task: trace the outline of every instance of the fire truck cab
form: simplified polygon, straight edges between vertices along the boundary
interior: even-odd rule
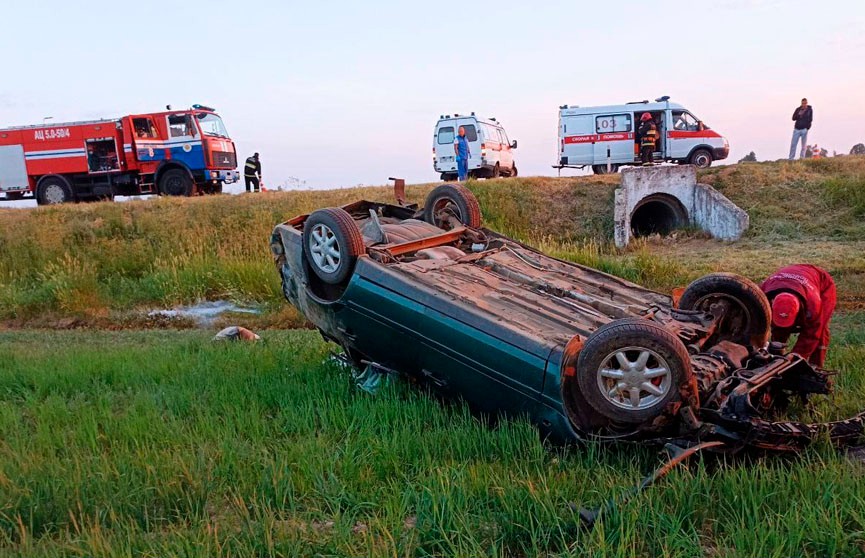
[[[220,117],[209,107],[194,104],[191,109],[131,115],[113,119],[15,127],[0,129],[0,191],[8,201],[33,196],[40,205],[112,198],[116,195],[136,195],[153,194],[189,196],[194,194],[221,192],[223,184],[239,180],[235,148]]]
[[[640,164],[637,132],[642,114],[648,112],[657,125],[659,141],[655,145],[654,161],[670,161],[682,164],[693,164],[700,168],[709,167],[713,161],[724,159],[729,155],[729,144],[726,138],[713,130],[682,105],[669,102],[669,97],[664,96],[650,103],[648,100],[617,105],[590,107],[577,107],[561,106],[559,110],[558,163],[554,168],[591,166],[595,174],[617,171],[621,166]]]

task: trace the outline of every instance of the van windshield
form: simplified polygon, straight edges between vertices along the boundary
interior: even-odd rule
[[[452,144],[455,138],[454,133],[454,129],[452,126],[440,128],[438,134],[438,144]]]

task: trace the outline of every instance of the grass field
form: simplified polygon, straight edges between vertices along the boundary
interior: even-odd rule
[[[330,349],[314,331],[293,329],[304,322],[283,300],[266,243],[273,225],[297,214],[358,199],[391,199],[387,188],[111,203],[0,211],[0,556],[690,556],[865,556],[865,467],[825,447],[814,447],[801,456],[697,459],[639,498],[621,506],[591,532],[580,531],[569,503],[596,505],[630,487],[660,462],[657,450],[630,445],[547,447],[528,423],[512,419],[491,427],[456,402],[443,402],[400,382],[373,397],[353,387],[345,371],[327,359]],[[563,258],[584,263],[665,291],[713,270],[735,271],[759,280],[781,264],[806,260],[827,267],[838,283],[839,302],[828,366],[840,371],[836,393],[807,409],[808,419],[831,420],[862,410],[865,388],[865,157],[710,168],[700,176],[750,212],[752,228],[741,242],[724,244],[687,231],[674,238],[640,240],[623,252],[612,247],[612,195],[618,177],[522,178],[468,183],[481,202],[486,224]],[[216,345],[209,341],[212,332],[158,329],[188,325],[148,318],[145,311],[202,300],[226,299],[262,307],[263,315],[227,318],[260,330],[264,344]],[[419,202],[432,185],[410,187],[409,198]]]
[[[356,188],[323,192],[268,193],[256,196],[225,196],[190,199],[163,199],[123,203],[102,203],[34,209],[0,209],[0,322],[12,327],[149,327],[153,325],[134,310],[195,302],[200,299],[226,299],[263,306],[263,316],[243,320],[255,327],[299,326],[299,316],[284,305],[267,245],[272,226],[298,214],[363,198],[392,200],[390,188]],[[842,307],[865,308],[865,156],[721,167],[701,173],[701,180],[711,184],[750,212],[752,226],[744,242],[729,245],[690,235],[676,241],[648,240],[621,252],[611,246],[613,190],[619,177],[525,178],[469,182],[481,203],[486,225],[565,258],[588,264],[666,291],[712,270],[738,271],[759,280],[778,265],[800,257],[825,266],[840,280]],[[409,199],[419,202],[433,185],[409,187]]]
[[[865,467],[822,447],[796,458],[702,459],[674,471],[663,483],[613,512],[590,532],[580,531],[568,503],[595,504],[623,491],[659,463],[656,451],[630,445],[545,448],[533,427],[521,421],[504,421],[494,428],[482,423],[459,404],[446,404],[399,382],[374,397],[352,387],[344,371],[326,360],[328,349],[312,331],[268,332],[260,345],[217,345],[204,332],[63,332],[25,331],[0,333],[0,555],[43,556],[613,556],[855,556],[865,554]],[[865,316],[857,314],[840,319],[832,364],[842,369],[840,394],[813,412],[826,419],[855,407],[865,393]]]

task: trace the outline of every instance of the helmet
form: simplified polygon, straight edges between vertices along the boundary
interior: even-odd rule
[[[641,122],[647,121],[652,119],[652,117],[650,113],[648,112],[644,112],[646,113],[643,113],[640,120],[641,120]]]
[[[772,322],[774,326],[781,328],[789,328],[793,326],[800,310],[800,302],[797,296],[788,292],[782,292],[775,297],[772,302]]]

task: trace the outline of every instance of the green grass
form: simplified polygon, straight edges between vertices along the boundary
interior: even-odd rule
[[[212,344],[204,332],[69,332],[32,330],[0,333],[0,555],[51,556],[685,556],[852,556],[865,554],[865,469],[825,448],[814,448],[798,458],[698,459],[672,472],[661,484],[613,512],[591,532],[580,531],[569,503],[596,504],[624,491],[659,463],[656,451],[631,445],[548,448],[529,424],[516,419],[490,428],[459,404],[444,404],[408,384],[395,383],[375,397],[354,388],[343,370],[326,360],[330,348],[311,331],[266,332],[263,344]],[[844,314],[837,320],[830,364],[841,370],[838,394],[811,412],[821,418],[833,418],[860,406],[865,397],[865,313]]]

